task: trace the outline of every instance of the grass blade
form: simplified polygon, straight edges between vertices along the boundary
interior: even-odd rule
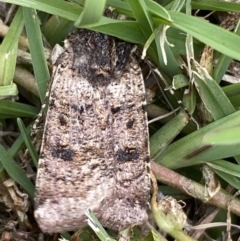
[[[24,189],[29,195],[32,199],[34,196],[34,186],[30,180],[26,175],[26,174],[21,168],[10,155],[8,151],[1,145],[0,146],[0,160],[5,169],[10,177],[22,186]]]
[[[36,168],[38,165],[38,160],[39,158],[37,153],[32,143],[29,135],[24,125],[24,124],[20,118],[17,119],[18,126],[22,135],[24,141],[33,160],[33,162]]]
[[[28,8],[23,7],[23,14],[25,22],[25,25],[29,42],[31,57],[32,55],[33,66],[35,77],[37,81],[38,85],[39,92],[42,103],[44,102],[46,90],[47,90],[47,84],[50,78],[50,76],[47,65],[43,47],[41,31],[40,29],[39,22],[36,10]]]

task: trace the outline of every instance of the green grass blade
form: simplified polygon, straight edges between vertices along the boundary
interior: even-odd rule
[[[48,13],[57,15],[61,17],[66,18],[72,21],[76,21],[80,14],[82,10],[82,7],[75,3],[58,0],[51,1],[47,0],[33,0],[29,1],[23,0],[4,0],[0,2],[3,2],[10,3],[22,6],[39,10]]]
[[[101,241],[117,241],[113,239],[112,239],[105,230],[102,226],[100,222],[99,222],[97,218],[91,210],[86,210],[86,212],[85,212],[88,219],[87,221],[89,226],[91,227]]]
[[[29,42],[31,57],[32,55],[33,66],[35,77],[37,81],[40,97],[40,98],[43,104],[44,101],[47,88],[47,84],[50,78],[50,76],[47,65],[46,60],[44,53],[44,50],[42,40],[41,29],[40,31],[39,21],[36,10],[24,7],[23,8],[23,14],[25,22],[25,25]]]
[[[231,145],[240,144],[240,129],[238,125],[234,126],[231,126],[229,129],[225,130],[221,128],[217,129],[206,134],[206,135],[204,138],[203,143],[210,143],[213,145]]]
[[[26,129],[24,125],[24,124],[20,118],[17,119],[18,126],[22,135],[24,141],[33,160],[33,162],[36,168],[38,165],[38,160],[39,158],[37,153],[31,141],[29,134]]]
[[[181,10],[183,7],[186,1],[187,0],[174,0],[173,3],[171,10],[174,11],[181,11]]]
[[[151,35],[153,31],[154,27],[153,26],[153,21],[151,17],[147,11],[146,8],[145,2],[142,0],[137,1],[133,0],[128,0],[128,2],[133,12],[133,14],[135,18],[138,23],[140,28],[146,39],[148,39]]]
[[[5,100],[0,100],[0,114],[3,115],[7,115],[11,118],[16,117],[34,117],[38,115],[39,111],[37,108],[29,105],[16,102],[13,102]],[[2,117],[1,115],[0,117]]]
[[[134,21],[121,21],[107,18],[103,17],[100,22],[96,25],[91,27],[91,30],[98,31],[115,37],[120,38],[128,42],[138,43],[144,45],[146,39],[141,30],[139,27],[138,23]]]
[[[235,112],[235,109],[218,84],[211,77],[207,72],[206,69],[203,68],[196,62],[193,63],[193,68],[194,72],[193,72],[195,80],[194,84],[195,84],[199,94],[203,102],[208,110],[211,114],[215,121],[221,118],[234,112]]]
[[[160,5],[151,1],[142,1],[128,0],[129,4],[131,7],[134,16],[136,20],[139,25],[141,30],[145,37],[145,48],[152,42],[151,46],[149,49],[148,54],[153,61],[164,71],[171,76],[175,75],[176,73],[180,73],[180,70],[170,47],[166,44],[165,37],[166,33],[162,24],[156,28],[154,21],[150,13],[152,12],[157,13],[159,18],[166,19],[168,21],[172,21],[167,11]]]
[[[156,16],[163,19],[168,22],[172,22],[171,16],[170,15],[166,9],[159,4],[153,1],[149,0],[145,1],[145,2],[148,8],[148,11],[155,15]]]
[[[230,85],[226,86],[222,88],[222,89],[230,101],[231,101],[232,105],[234,105],[235,108],[240,107],[240,97],[239,99],[240,91],[240,83],[236,83],[238,84]]]
[[[62,18],[55,15],[52,15],[42,27],[42,32],[45,37],[50,45],[53,46],[54,46],[57,44],[63,44],[63,40],[65,39],[67,35],[75,29],[74,24],[73,22],[67,19]]]
[[[206,164],[208,165],[215,170],[217,170],[235,177],[240,178],[240,165],[238,165],[222,160],[220,161],[213,161]]]
[[[8,151],[10,155],[10,156],[14,158],[22,148],[24,145],[24,141],[22,135],[20,135],[15,141],[11,147],[10,147]],[[31,126],[28,126],[26,129],[26,134],[29,135],[30,135],[31,130]]]
[[[221,1],[211,0],[193,0],[192,3],[192,8],[195,9],[209,10],[216,11],[234,12],[240,12],[240,4],[236,2]]]
[[[30,180],[26,175],[26,174],[21,168],[15,161],[11,156],[7,150],[1,145],[0,146],[0,160],[5,169],[10,177],[22,186],[24,189],[29,195],[32,199],[34,196],[34,186]]]
[[[239,147],[240,143],[235,143],[231,145],[214,145],[210,142],[206,142],[205,136],[209,133],[213,131],[221,129],[226,131],[237,125],[240,121],[240,111],[238,111],[221,119],[212,123],[177,141],[167,147],[164,151],[155,161],[169,168],[179,168],[187,166],[195,165],[200,164],[204,162],[208,162],[219,159],[240,155],[240,149]]]
[[[221,171],[214,168],[214,166],[213,164],[212,169],[214,169],[214,172],[229,184],[233,186],[234,187],[239,190],[240,188],[240,178],[237,177],[231,173],[231,174],[226,173],[225,171]],[[233,167],[238,167],[239,170],[239,166],[234,164],[230,164],[233,165],[235,166]],[[223,159],[222,162],[225,162]]]
[[[226,72],[232,60],[233,59],[225,55],[221,55],[214,69],[213,76],[217,83],[221,83],[219,82],[221,81],[223,76]],[[240,21],[239,21],[236,27],[234,32],[239,35],[240,35]]]
[[[161,156],[161,154],[168,145],[181,131],[187,124],[189,120],[189,119],[185,112],[183,112],[185,111],[181,112],[174,118],[166,124],[158,131],[153,134],[150,138],[150,150],[151,158],[156,158],[157,156]]]
[[[13,20],[7,34],[4,39],[0,46],[0,84],[2,86],[7,86],[8,89],[1,89],[1,96],[15,95],[18,93],[15,85],[12,85],[14,75],[15,71],[16,61],[17,57],[18,41],[22,31],[24,23],[21,8],[19,8],[13,19]]]
[[[13,84],[1,86],[0,89],[0,96],[4,97],[4,96],[8,97],[9,96],[16,96],[18,93],[17,85],[15,83],[11,83]],[[7,76],[4,74],[3,78],[4,78],[3,82],[6,80],[7,83],[12,77],[12,75],[9,75]],[[6,73],[7,75],[7,73],[11,68],[9,65],[10,65],[10,63],[6,65],[5,64],[1,65],[5,67],[2,68],[5,68],[4,73],[5,71],[6,70],[8,70]],[[12,62],[12,59],[11,61],[9,57],[7,62]],[[10,70],[13,71],[14,74],[14,70]],[[0,61],[1,63],[1,59]],[[2,83],[4,84],[5,84],[5,83]]]
[[[178,28],[188,33],[205,44],[210,46],[216,50],[226,55],[235,59],[240,60],[240,45],[235,43],[240,43],[240,36],[237,35],[222,28],[215,25],[211,24],[204,20],[191,16],[189,16],[179,12],[170,12],[169,13],[173,21],[174,22],[168,23],[173,27]]]
[[[105,8],[106,2],[106,0],[98,0],[97,2],[94,0],[86,0],[85,2],[83,11],[80,16],[75,23],[75,26],[82,27],[86,27],[95,23],[99,22],[103,14]]]

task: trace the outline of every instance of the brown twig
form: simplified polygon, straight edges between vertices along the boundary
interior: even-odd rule
[[[165,184],[173,187],[177,189],[182,191],[182,192],[201,200],[206,203],[206,199],[204,199],[204,193],[205,187],[202,185],[177,173],[152,161],[151,162],[151,169],[155,176],[157,180]],[[218,207],[221,208],[227,209],[229,205],[230,205],[231,212],[239,216],[240,216],[240,208],[239,210],[240,203],[240,199],[233,196],[228,193],[224,190],[220,189],[218,193],[215,194],[212,198],[207,201],[207,203]]]

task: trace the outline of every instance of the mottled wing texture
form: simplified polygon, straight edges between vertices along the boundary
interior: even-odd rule
[[[68,231],[87,226],[84,210],[91,209],[105,227],[116,230],[121,230],[127,227],[142,224],[148,219],[148,215],[150,190],[148,134],[144,83],[139,65],[134,57],[132,45],[106,35],[86,30],[77,30],[65,40],[65,49],[55,63],[49,100],[49,106],[45,124],[36,183],[35,204],[35,217],[42,231],[50,233]]]

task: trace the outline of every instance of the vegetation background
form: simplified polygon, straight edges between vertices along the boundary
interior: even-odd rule
[[[121,238],[136,240],[231,240],[238,240],[240,236],[239,228],[240,200],[236,197],[240,188],[240,115],[239,111],[240,103],[240,52],[239,21],[240,5],[238,1],[200,0],[164,0],[160,1],[144,0],[85,0],[74,0],[70,1],[58,0],[1,0],[0,5],[0,34],[1,38],[0,53],[0,117],[1,121],[0,158],[0,230],[3,240],[37,240],[42,234],[33,218],[34,183],[37,166],[39,146],[33,145],[30,139],[30,129],[45,100],[45,95],[50,77],[51,68],[50,53],[55,44],[62,44],[65,37],[77,27],[86,28],[108,34],[138,45],[146,61],[143,65],[143,73],[145,73],[150,136],[151,168],[158,182],[158,188],[163,194],[185,202],[184,215],[172,198],[163,199],[157,204],[154,198],[151,202],[153,215],[156,222],[155,226],[148,225],[151,231],[147,237],[143,237],[137,229],[129,230],[122,234]],[[98,239],[89,227],[84,231],[75,233],[72,239],[87,240]],[[102,16],[105,6],[114,8],[115,13],[122,15],[121,19],[113,19]],[[98,223],[99,230],[94,229],[101,240],[112,239]],[[26,146],[31,156],[31,161],[23,157]],[[168,213],[160,207],[175,203]],[[45,236],[45,239],[56,239],[56,236]],[[70,240],[70,234],[65,232],[64,237]],[[97,222],[90,212],[93,224]],[[176,217],[182,217],[179,222]]]

